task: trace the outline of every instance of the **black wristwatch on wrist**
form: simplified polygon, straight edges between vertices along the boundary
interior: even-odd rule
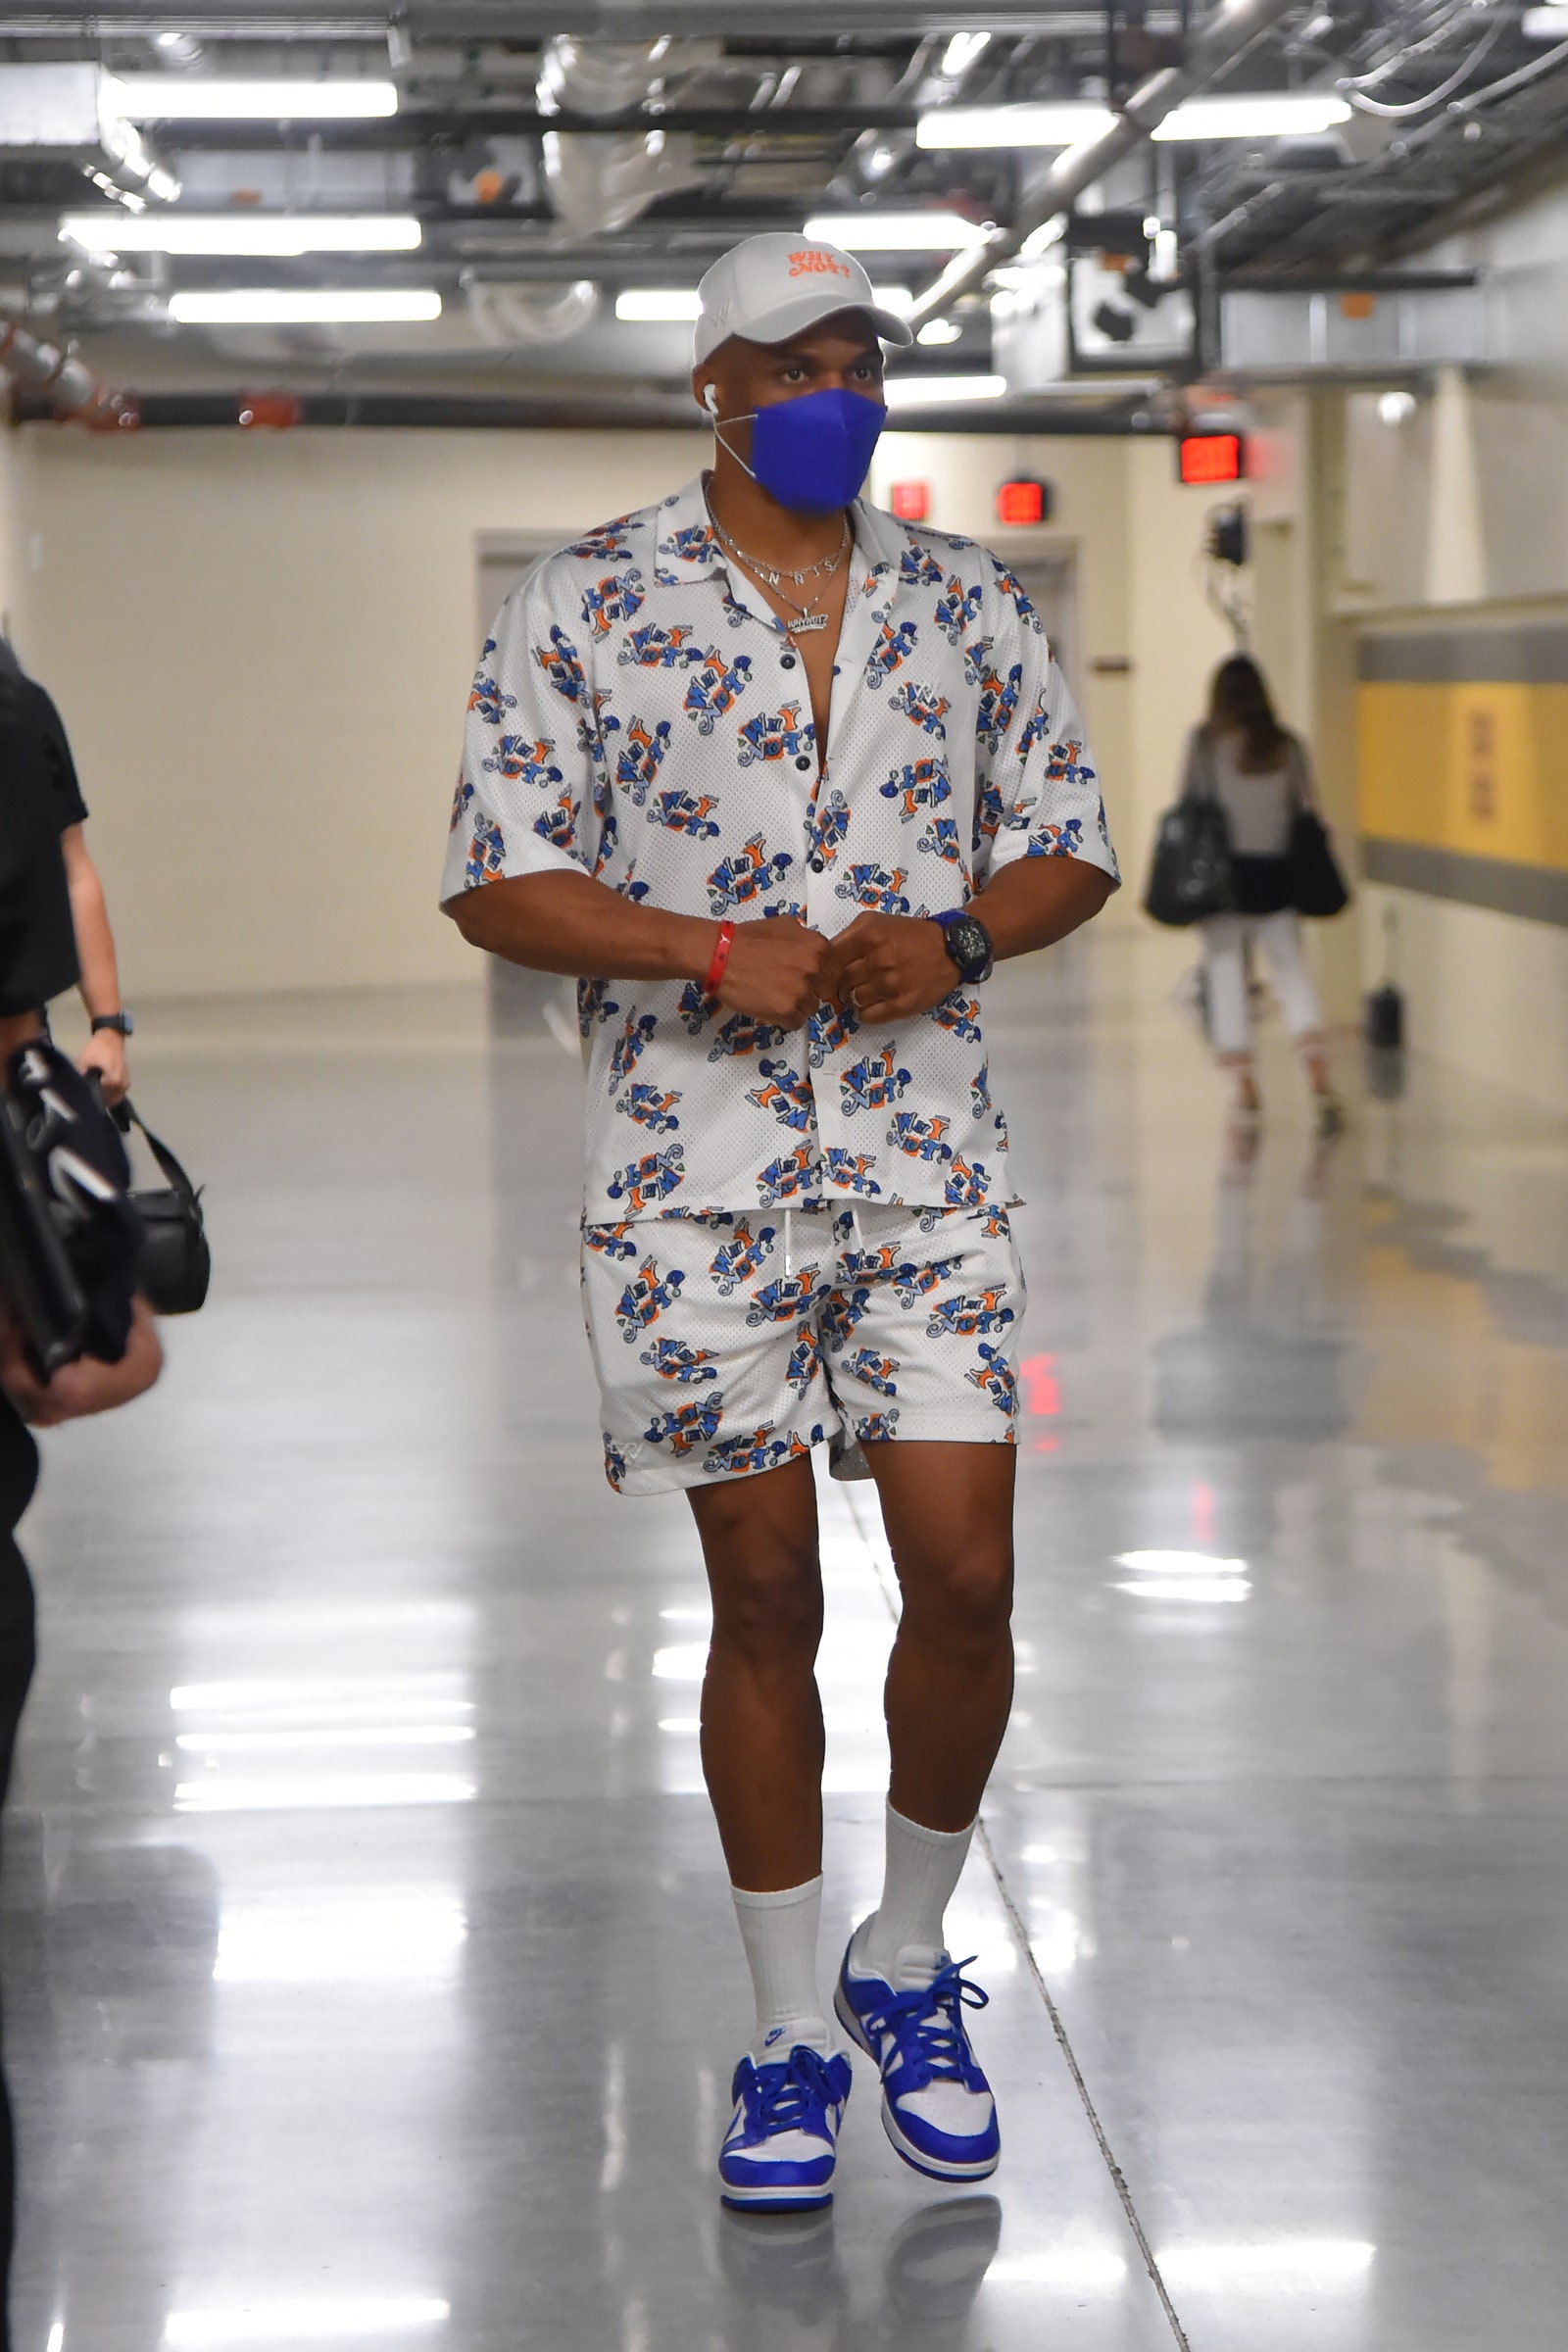
[[[992,973],[994,957],[993,942],[985,926],[968,909],[960,908],[939,914],[933,918],[943,928],[945,949],[963,982],[972,985],[985,981]]]
[[[113,1031],[127,1039],[134,1033],[134,1023],[131,1015],[125,1010],[113,1013],[93,1016],[91,1022],[91,1032],[95,1034],[105,1031]]]

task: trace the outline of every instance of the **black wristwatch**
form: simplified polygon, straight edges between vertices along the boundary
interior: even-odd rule
[[[127,1039],[132,1036],[134,1029],[133,1017],[126,1011],[122,1010],[115,1013],[93,1016],[91,1022],[91,1033],[96,1034],[103,1031],[113,1031]]]
[[[943,929],[945,947],[960,977],[967,984],[977,984],[991,977],[994,957],[993,942],[985,926],[968,910],[960,908],[939,914],[933,918]]]

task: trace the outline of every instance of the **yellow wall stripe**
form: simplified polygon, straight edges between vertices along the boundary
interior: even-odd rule
[[[1520,864],[1568,870],[1568,683],[1468,682],[1361,682],[1357,691],[1358,821],[1365,835]]]

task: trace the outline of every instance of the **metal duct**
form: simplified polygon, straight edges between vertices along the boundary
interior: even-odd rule
[[[91,182],[113,198],[127,190],[170,203],[179,197],[180,183],[158,159],[139,130],[117,113],[110,99],[108,79],[96,64],[7,65],[0,74],[0,160],[67,163],[80,170]]]
[[[547,131],[543,140],[544,176],[550,201],[559,218],[578,235],[612,233],[630,225],[662,192],[699,183],[693,137],[656,127],[640,133],[604,134]],[[710,41],[678,42],[667,36],[642,43],[592,41],[564,33],[545,43],[535,95],[541,113],[612,118],[662,94],[669,79],[707,68],[721,59],[722,44]]]
[[[465,288],[475,329],[483,341],[494,346],[546,346],[567,341],[589,323],[599,307],[599,287],[591,279],[578,279],[564,287],[548,290],[537,286],[506,284],[470,279]]]
[[[1177,106],[1205,87],[1276,22],[1291,12],[1298,0],[1226,0],[1190,42],[1184,64],[1152,74],[1127,99],[1115,123],[1092,140],[1063,151],[1024,208],[1013,228],[984,245],[961,252],[912,309],[909,321],[916,327],[948,309],[956,297],[976,285],[997,263],[1015,254],[1030,236],[1068,212],[1077,198],[1122,159],[1144,143],[1160,122]]]
[[[1481,367],[1494,357],[1487,287],[1469,286],[1383,292],[1348,299],[1321,291],[1272,290],[1223,290],[1220,296],[1219,370],[1226,375],[1293,382],[1325,378],[1375,380],[1450,366]]]
[[[0,312],[0,368],[35,397],[29,405],[35,409],[39,398],[47,398],[56,420],[77,419],[94,429],[133,428],[141,421],[133,399],[106,387],[83,363],[66,350],[34,337],[20,319]]]

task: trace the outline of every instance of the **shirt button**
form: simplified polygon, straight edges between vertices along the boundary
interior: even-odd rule
[[[790,653],[786,653],[781,656],[780,666],[786,670],[793,669],[796,665],[796,657]]]
[[[808,770],[812,763],[808,756],[799,756],[796,760],[796,765],[799,770]]]

